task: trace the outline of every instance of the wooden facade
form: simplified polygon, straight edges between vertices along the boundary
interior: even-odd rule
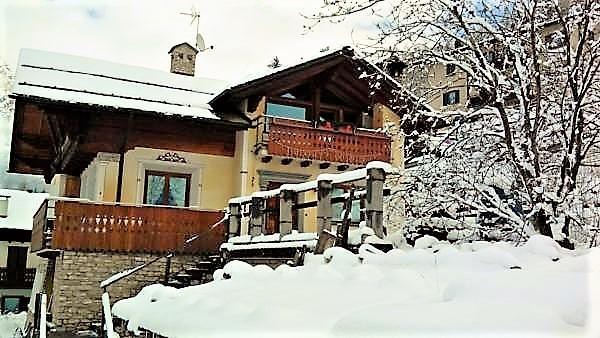
[[[32,251],[49,250],[66,250],[90,252],[149,253],[163,253],[172,252],[197,254],[216,252],[224,237],[224,226],[217,227],[209,231],[210,227],[222,219],[224,213],[217,211],[209,211],[157,206],[138,206],[63,200],[56,200],[54,209],[55,219],[53,223],[35,222],[32,237]],[[202,234],[202,240],[195,241],[188,247],[182,249],[182,243],[196,234]]]
[[[78,176],[99,152],[117,153],[121,154],[136,147],[141,147],[226,156],[233,156],[235,148],[235,131],[241,129],[242,125],[225,121],[188,118],[180,118],[163,116],[157,121],[157,115],[137,111],[102,108],[87,105],[67,104],[34,99],[17,98],[16,102],[9,172],[44,175],[48,183],[55,174],[61,173]]]
[[[173,114],[137,109],[61,101],[56,99],[23,94],[13,95],[16,101],[9,172],[43,175],[48,183],[58,174],[70,175],[62,195],[116,202],[112,204],[78,200],[56,202],[53,225],[45,221],[45,205],[36,216],[32,237],[33,251],[60,250],[161,253],[173,250],[189,236],[204,232],[222,213],[215,204],[204,208],[216,211],[201,211],[190,208],[174,208],[146,205],[147,173],[165,171],[165,177],[178,175],[186,178],[185,206],[200,206],[200,195],[207,191],[202,203],[210,199],[225,206],[227,200],[238,191],[253,190],[255,179],[262,180],[267,173],[285,174],[288,168],[269,167],[268,162],[276,155],[281,165],[295,165],[314,176],[324,172],[342,171],[363,166],[372,161],[390,162],[392,158],[392,138],[384,133],[375,131],[380,120],[374,117],[374,106],[384,104],[392,107],[394,84],[382,79],[376,89],[365,74],[378,75],[372,64],[356,57],[350,49],[343,49],[232,87],[214,95],[208,104],[213,118]],[[98,184],[106,191],[105,182],[116,195],[112,199],[97,193],[79,196],[90,184],[79,186],[80,178],[96,183],[93,175],[81,174],[99,157],[99,153],[113,154],[118,162],[118,174]],[[143,163],[157,160],[156,155],[151,158],[129,158],[125,169],[125,154],[135,155],[137,148],[153,151],[188,153],[189,157],[203,154],[203,158],[183,169],[175,163],[163,163],[157,168],[143,167]],[[176,88],[168,84],[157,84],[109,77],[129,89],[136,86],[163,87],[168,94],[172,90],[184,90],[186,95],[198,91],[194,88]],[[224,237],[223,229],[211,232],[209,238],[185,252],[214,251]],[[272,232],[279,228],[279,203],[274,200],[267,206],[275,216],[253,220],[257,227],[268,227]],[[278,116],[269,110],[269,103],[291,108],[301,112],[297,119]],[[224,179],[237,186],[228,190],[207,185]],[[128,95],[127,99],[156,103],[166,98],[135,98]],[[299,228],[299,215],[282,219]],[[248,137],[240,131],[256,128],[256,140]],[[111,96],[115,93],[93,93],[78,87],[78,93]],[[162,203],[167,202],[169,187],[164,185]],[[287,183],[274,178],[267,185]],[[107,77],[103,74],[93,74],[95,79]],[[128,205],[122,200],[141,205]],[[67,69],[60,72],[71,74]]]
[[[370,161],[382,161],[389,162],[391,158],[391,139],[385,134],[367,130],[358,130],[345,132],[312,127],[309,122],[280,119],[267,117],[264,123],[268,125],[262,135],[262,140],[265,144],[269,154],[289,158],[297,158],[329,162],[346,163],[354,165],[364,165]]]

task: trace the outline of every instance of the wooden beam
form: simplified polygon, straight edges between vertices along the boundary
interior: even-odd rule
[[[331,199],[332,195],[333,187],[332,181],[328,180],[321,180],[317,182],[317,224],[317,233],[321,234],[320,233],[324,230],[331,230],[331,222],[332,216]]]
[[[59,152],[54,159],[50,165],[49,172],[48,174],[50,178],[56,174],[63,171],[67,166],[77,150],[81,138],[80,136],[72,137],[68,134],[65,139],[59,148]]]
[[[281,164],[284,165],[288,165],[294,160],[291,158],[285,158],[281,160]]]
[[[293,225],[293,206],[295,198],[295,192],[290,190],[281,190],[279,198],[279,212],[280,234],[283,235],[291,234]]]
[[[116,198],[116,202],[121,202],[122,196],[122,188],[124,169],[124,157],[127,150],[127,146],[130,132],[132,127],[133,113],[130,112],[128,117],[126,130],[122,140],[119,153],[120,155],[119,161],[117,183]]]
[[[265,163],[269,163],[272,159],[272,156],[264,156],[261,158],[261,162]]]
[[[307,167],[311,165],[312,161],[308,160],[303,160],[305,161],[301,161],[300,166],[304,168],[305,167]]]
[[[311,86],[312,92],[312,117],[314,124],[314,126],[318,126],[319,124],[321,108],[321,88],[319,84],[313,82]]]
[[[60,130],[56,115],[52,114],[46,112],[44,115],[47,121],[49,128],[50,132],[49,134],[53,151],[56,156],[60,152],[59,145],[63,142],[61,133],[60,135]]]
[[[264,206],[265,200],[259,197],[252,197],[251,212],[251,216],[249,234],[252,236],[257,236],[265,233],[264,210]]]
[[[380,168],[367,168],[367,183],[366,206],[366,220],[367,226],[372,228],[375,234],[380,238],[384,238],[383,215],[383,207],[384,185],[386,174],[384,170]]]
[[[349,167],[349,165],[344,164],[342,165],[338,165],[337,168],[338,171],[344,171],[348,169]]]
[[[332,164],[328,162],[324,162],[319,164],[319,168],[323,170],[329,168],[331,165]]]
[[[270,102],[289,105],[298,106],[306,108],[310,108],[312,105],[312,101],[310,101],[299,99],[295,99],[280,97],[268,97],[268,101]],[[360,112],[354,107],[347,105],[332,104],[321,101],[320,106],[321,110],[337,111],[341,109],[350,112],[356,113]]]

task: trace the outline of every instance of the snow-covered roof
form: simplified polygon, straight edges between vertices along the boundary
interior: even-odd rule
[[[245,73],[240,77],[229,82],[226,88],[234,88],[269,76],[277,73],[282,72],[320,58],[329,56],[340,55],[344,53],[344,50],[351,51],[353,50],[349,47],[345,46],[334,49],[329,49],[315,53],[310,53],[306,55],[300,55],[297,59],[290,61],[285,60],[281,61],[281,64],[275,67],[266,64],[262,67],[252,67],[251,71]]]
[[[8,209],[8,213],[7,217],[0,217],[0,228],[8,229],[31,230],[34,216],[43,202],[49,195],[45,193],[30,193],[25,191],[6,189],[0,189],[0,196],[9,196]]]
[[[168,72],[83,57],[30,49],[22,49],[19,57],[13,95],[34,97],[57,101],[128,109],[199,118],[218,119],[207,103],[226,85],[223,81],[212,79],[179,75]]]

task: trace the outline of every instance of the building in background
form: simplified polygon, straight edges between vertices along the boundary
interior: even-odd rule
[[[38,211],[46,199],[48,195],[41,193],[32,193],[16,190],[0,189],[0,313],[26,311],[28,305],[37,268],[40,260],[37,255],[33,254],[30,249],[31,235],[32,228]]]

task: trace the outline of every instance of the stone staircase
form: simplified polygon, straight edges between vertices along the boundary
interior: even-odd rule
[[[163,284],[169,286],[176,288],[181,288],[196,285],[207,283],[213,280],[213,274],[215,271],[223,266],[223,261],[220,255],[211,255],[195,263],[193,266],[184,268],[178,271],[170,273]]]

